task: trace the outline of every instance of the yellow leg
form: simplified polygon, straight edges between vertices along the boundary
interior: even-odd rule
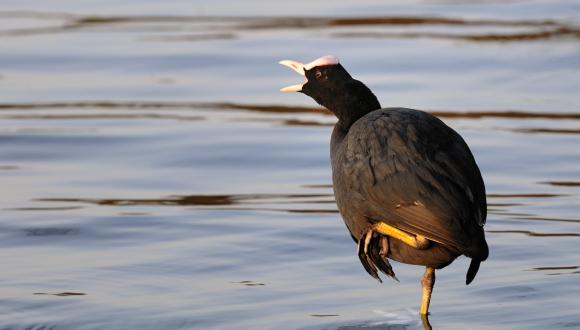
[[[428,316],[429,315],[423,314],[422,313],[421,317],[424,330],[432,330],[432,327],[429,321]]]
[[[421,281],[422,287],[422,301],[420,313],[422,315],[427,315],[430,303],[431,296],[433,288],[435,281],[435,269],[431,267],[426,267],[426,270]]]
[[[426,248],[430,245],[430,241],[424,237],[419,235],[412,235],[391,226],[383,222],[379,222],[373,226],[373,230],[386,236],[401,240],[405,243],[410,246],[421,250]]]

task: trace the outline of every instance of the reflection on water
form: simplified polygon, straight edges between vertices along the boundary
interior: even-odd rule
[[[473,284],[465,288],[466,258],[460,258],[440,273],[429,320],[434,329],[496,328],[547,329],[578,327],[580,211],[579,98],[578,5],[565,1],[325,2],[295,1],[289,9],[255,1],[221,6],[214,2],[122,2],[108,6],[66,1],[52,4],[4,3],[0,6],[0,89],[0,169],[3,215],[0,219],[0,329],[423,329],[425,324],[418,314],[417,267],[397,264],[399,282],[378,284],[368,279],[356,258],[352,241],[338,216],[331,186],[328,143],[335,118],[300,95],[280,94],[278,88],[287,84],[287,72],[275,64],[284,57],[306,60],[332,52],[376,93],[384,106],[407,106],[427,110],[457,129],[471,146],[485,178],[489,201],[488,240],[492,251]]]

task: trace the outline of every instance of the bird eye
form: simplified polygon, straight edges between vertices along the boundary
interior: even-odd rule
[[[321,77],[322,75],[321,71],[318,70],[315,72],[315,76],[317,79]]]

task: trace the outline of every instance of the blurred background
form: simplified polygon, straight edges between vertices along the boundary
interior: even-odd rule
[[[0,264],[0,329],[420,329],[419,308],[421,267],[393,263],[400,283],[388,280],[382,286],[368,276],[359,263],[353,243],[336,210],[332,193],[329,158],[330,133],[335,120],[302,94],[281,94],[278,89],[302,79],[276,63],[284,58],[307,62],[326,54],[336,55],[353,76],[369,85],[384,106],[414,107],[434,113],[464,136],[480,165],[488,191],[489,214],[486,228],[491,254],[470,286],[463,285],[469,260],[463,257],[438,273],[429,319],[435,329],[551,329],[580,327],[580,254],[580,2],[563,0],[513,1],[237,1],[56,1],[3,0],[0,4]]]

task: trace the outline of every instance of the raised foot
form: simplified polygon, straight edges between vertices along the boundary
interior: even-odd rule
[[[383,235],[391,237],[400,240],[406,244],[417,249],[422,250],[427,248],[431,245],[431,241],[424,237],[420,235],[413,235],[406,232],[402,231],[383,222],[380,222],[375,224],[371,230],[375,231]]]
[[[366,232],[358,241],[358,247],[357,249],[359,258],[366,271],[374,278],[382,283],[382,281],[378,274],[378,270],[379,270],[386,275],[391,277],[398,281],[398,280],[387,258],[389,245],[388,241],[388,237],[380,235],[371,229]]]

